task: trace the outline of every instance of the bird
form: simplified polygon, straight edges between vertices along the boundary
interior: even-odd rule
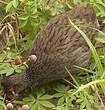
[[[77,6],[76,6],[70,10],[56,16],[49,20],[47,25],[40,30],[33,41],[32,46],[29,53],[29,56],[35,56],[35,61],[31,61],[28,65],[28,67],[22,74],[18,75],[14,75],[7,77],[2,80],[2,84],[4,88],[5,93],[7,93],[11,91],[15,93],[19,93],[27,88],[34,87],[34,88],[43,84],[47,84],[51,82],[55,81],[68,77],[69,75],[66,70],[65,67],[69,70],[72,75],[74,74],[78,74],[80,70],[74,66],[85,67],[89,65],[91,57],[91,51],[88,45],[85,40],[82,36],[74,27],[70,22],[70,20],[82,30],[91,41],[94,45],[95,40],[94,39],[96,34],[96,30],[93,28],[99,28],[99,24],[97,19],[95,10],[93,6],[87,5],[89,6],[83,6],[79,5]]]

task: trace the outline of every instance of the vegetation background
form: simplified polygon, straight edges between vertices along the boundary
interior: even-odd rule
[[[87,39],[87,37],[77,26],[73,24],[74,26],[81,34],[85,39],[89,46],[92,52],[93,57],[92,58],[92,62],[88,68],[85,68],[77,67],[81,69],[81,73],[80,74],[79,72],[77,76],[72,76],[67,69],[66,67],[66,69],[73,81],[73,83],[72,83],[68,80],[64,79],[64,81],[60,82],[54,87],[50,90],[46,91],[47,90],[43,87],[38,87],[36,91],[33,91],[33,93],[26,97],[25,97],[21,100],[15,100],[12,102],[14,105],[18,105],[18,107],[20,107],[25,104],[29,104],[30,110],[45,110],[46,108],[50,108],[50,110],[103,110],[105,109],[104,105],[105,99],[104,93],[105,95],[105,40],[105,0],[0,0],[0,82],[4,75],[8,76],[12,74],[21,74],[23,70],[27,67],[25,55],[27,51],[31,46],[33,40],[39,31],[47,24],[48,20],[57,15],[71,9],[76,5],[82,4],[83,5],[93,5],[96,11],[96,14],[100,24],[100,30],[97,30],[96,44],[93,46],[89,39]],[[5,97],[2,96],[3,89],[0,85],[0,110],[5,110],[6,108],[5,101]],[[56,100],[56,104],[53,103],[52,100]],[[104,107],[104,109],[100,108]]]

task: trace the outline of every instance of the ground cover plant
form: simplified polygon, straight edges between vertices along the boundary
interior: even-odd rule
[[[56,86],[52,86],[52,88],[39,87],[34,90],[32,90],[32,93],[28,95],[23,97],[22,100],[20,100],[16,99],[11,102],[6,102],[5,100],[5,96],[3,96],[3,89],[1,85],[0,86],[0,110],[4,110],[6,109],[8,104],[6,103],[12,103],[15,108],[16,109],[21,110],[25,110],[22,108],[20,108],[24,105],[28,105],[30,109],[31,110],[43,110],[47,109],[56,110],[103,110],[105,109],[104,104],[105,104],[104,100],[105,88],[105,37],[105,1],[103,0],[47,0],[0,0],[0,82],[4,76],[8,76],[14,74],[21,74],[21,72],[27,68],[27,60],[26,56],[28,49],[32,46],[32,42],[36,35],[47,23],[51,18],[57,15],[73,8],[75,5],[80,4],[85,5],[90,4],[88,5],[93,5],[96,11],[96,14],[100,24],[100,30],[96,29],[97,33],[96,38],[96,43],[97,44],[93,45],[85,34],[85,33],[80,30],[77,25],[75,25],[70,19],[70,23],[73,25],[86,41],[90,48],[92,52],[92,57],[90,66],[86,68],[77,67],[82,71],[77,75],[73,75],[73,77],[66,67],[65,68],[67,72],[70,76],[72,80],[71,82],[67,79],[63,79],[62,81],[57,83]]]

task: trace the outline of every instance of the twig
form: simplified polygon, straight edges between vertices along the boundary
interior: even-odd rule
[[[0,3],[6,4],[7,6],[8,3],[1,0],[0,1]]]

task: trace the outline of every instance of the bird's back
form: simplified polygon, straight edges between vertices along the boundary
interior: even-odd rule
[[[86,7],[82,6],[78,6],[80,7],[76,7],[72,10],[57,16],[48,22],[48,25],[38,33],[37,37],[33,43],[33,45],[30,54],[34,54],[37,56],[37,60],[34,64],[30,64],[27,73],[31,79],[35,80],[34,78],[37,78],[37,83],[40,78],[42,84],[44,81],[47,82],[47,80],[54,80],[63,78],[67,76],[65,69],[66,66],[68,68],[70,72],[75,73],[79,70],[73,66],[76,65],[81,67],[84,67],[88,65],[90,60],[91,54],[90,50],[87,44],[84,39],[78,31],[70,24],[70,20],[68,19],[71,19],[73,23],[77,25],[89,38],[92,42],[93,41],[95,33],[95,30],[91,28],[97,28],[97,21],[94,9],[93,8],[89,6]]]

